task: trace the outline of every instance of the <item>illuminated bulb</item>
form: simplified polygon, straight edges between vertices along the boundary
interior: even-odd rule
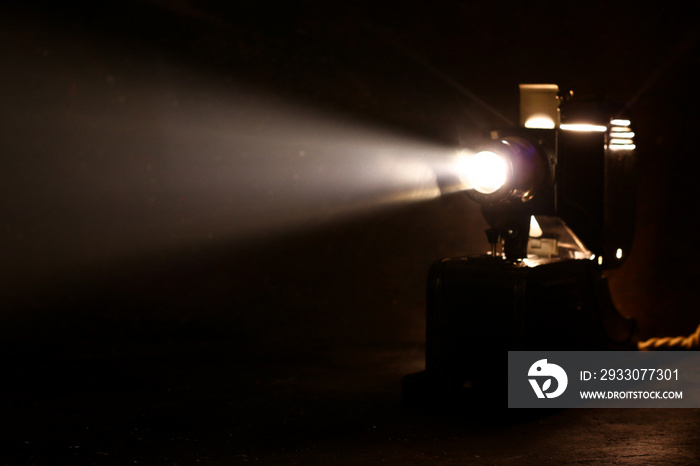
[[[616,252],[616,258],[621,260],[623,253],[622,249],[618,248]]]
[[[508,164],[505,158],[491,151],[482,151],[469,158],[466,164],[466,177],[470,187],[483,194],[489,194],[494,192],[501,188],[506,182],[508,174]]]
[[[532,215],[530,221],[530,231],[529,236],[532,237],[537,238],[542,236],[543,232],[534,215]]]
[[[598,256],[598,264],[601,265],[603,264],[603,258],[602,256]]]

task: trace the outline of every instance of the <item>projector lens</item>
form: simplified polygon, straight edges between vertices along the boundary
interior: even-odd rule
[[[485,194],[490,194],[496,192],[506,183],[508,175],[508,162],[504,157],[491,151],[481,151],[469,158],[466,164],[466,176],[469,186],[479,192]]]
[[[485,205],[510,204],[517,205],[531,201],[535,197],[552,187],[554,180],[554,159],[550,152],[539,142],[534,142],[521,137],[509,136],[491,142],[476,153],[463,153],[457,158],[456,169],[464,191],[473,200]]]

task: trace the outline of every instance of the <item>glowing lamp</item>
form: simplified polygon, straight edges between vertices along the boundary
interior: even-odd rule
[[[501,155],[495,152],[486,150],[477,153],[467,159],[464,165],[464,176],[466,184],[480,193],[485,194],[490,194],[499,190],[506,182],[508,178],[510,170],[510,166],[508,160]]]
[[[552,159],[545,149],[532,141],[519,137],[504,137],[484,146],[482,150],[471,156],[467,156],[462,166],[462,179],[466,189],[466,193],[474,200],[482,204],[489,205],[508,203],[512,202],[519,204],[530,201],[539,192],[545,189],[552,182]]]

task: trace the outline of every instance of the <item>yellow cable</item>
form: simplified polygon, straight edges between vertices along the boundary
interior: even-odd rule
[[[680,336],[674,337],[652,338],[638,343],[638,348],[640,351],[663,350],[700,350],[700,325],[696,330],[692,335],[685,337]]]

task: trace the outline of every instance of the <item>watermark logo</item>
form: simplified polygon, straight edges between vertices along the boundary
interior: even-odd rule
[[[542,359],[535,362],[530,368],[528,372],[528,377],[536,377],[528,379],[538,398],[555,398],[561,395],[566,389],[568,382],[568,378],[566,373],[560,366],[547,362],[547,359]],[[549,392],[552,385],[552,379],[556,380],[556,390]],[[541,386],[538,380],[543,381]]]

